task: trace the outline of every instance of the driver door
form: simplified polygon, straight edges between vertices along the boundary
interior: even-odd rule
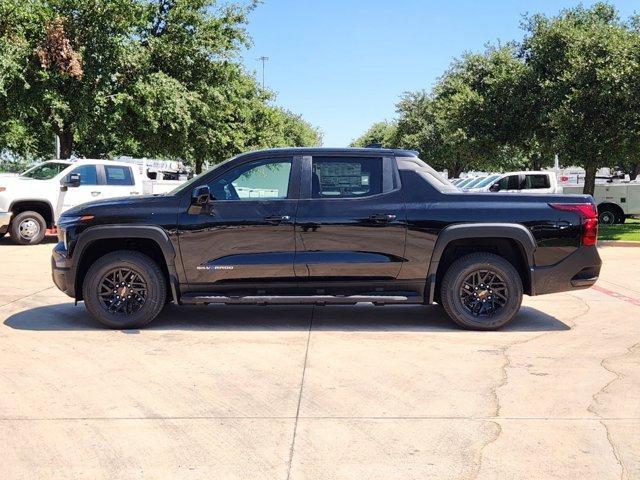
[[[70,186],[60,193],[56,207],[56,219],[65,211],[77,205],[102,198],[102,190],[99,179],[97,166],[93,164],[85,164],[77,166],[64,177],[68,179],[69,175],[73,173],[80,175],[80,184],[77,186]]]
[[[295,245],[294,224],[298,200],[300,162],[296,157],[277,157],[249,161],[232,168],[208,181],[212,197],[210,204],[200,212],[193,213],[194,209],[182,208],[179,219],[180,247],[187,280],[192,287],[209,290],[219,285],[291,281],[295,280],[294,267]]]

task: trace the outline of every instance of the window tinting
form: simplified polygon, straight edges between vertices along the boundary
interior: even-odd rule
[[[511,176],[504,177],[498,182],[500,186],[500,190],[517,190],[521,189],[520,186],[520,179],[519,175],[509,175]]]
[[[105,173],[106,177],[106,181],[108,185],[134,185],[134,182],[131,170],[129,167],[122,166],[104,165]]]
[[[382,158],[338,157],[314,157],[312,163],[312,198],[355,198],[379,194],[393,189],[393,172],[389,165],[386,170]]]
[[[212,181],[209,185],[213,197],[218,200],[248,200],[271,199],[282,199],[287,198],[290,173],[292,164],[290,159],[278,158],[248,163],[235,168]]]
[[[538,175],[526,175],[525,180],[525,189],[541,189],[550,188],[550,183],[548,175],[536,174]]]
[[[97,185],[98,183],[96,165],[81,165],[74,169],[71,173],[75,173],[80,174],[80,185]]]

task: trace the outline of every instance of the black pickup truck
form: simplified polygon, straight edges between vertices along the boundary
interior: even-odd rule
[[[59,220],[59,241],[52,253],[53,282],[73,299],[83,300],[90,313],[105,325],[114,328],[142,327],[152,321],[169,301],[179,304],[353,304],[366,301],[378,305],[439,303],[460,327],[485,330],[503,327],[518,312],[523,294],[537,295],[589,287],[596,282],[602,264],[597,251],[597,211],[592,197],[584,195],[536,195],[481,193],[463,193],[410,151],[379,149],[317,149],[297,148],[259,151],[236,156],[165,195],[114,199],[88,203],[67,211]]]

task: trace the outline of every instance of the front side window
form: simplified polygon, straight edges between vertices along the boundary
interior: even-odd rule
[[[68,163],[48,162],[43,164],[33,167],[22,173],[21,176],[34,179],[43,180],[47,180],[51,179],[60,173],[70,165]]]
[[[525,180],[525,189],[545,189],[550,188],[550,184],[549,177],[543,174],[533,174],[531,175],[526,175]]]
[[[312,198],[354,198],[374,195],[393,190],[393,177],[389,165],[386,173],[383,158],[339,157],[314,157],[312,161]]]
[[[285,199],[288,195],[289,179],[293,160],[287,158],[262,160],[241,165],[227,172],[209,183],[212,196],[217,200],[242,200]]]
[[[94,165],[82,165],[74,169],[71,173],[80,174],[80,185],[98,185],[98,180],[96,166]]]
[[[520,188],[519,179],[519,175],[511,175],[504,177],[498,182],[501,190],[519,190]]]
[[[134,181],[132,173],[129,167],[122,166],[104,165],[106,180],[107,185],[134,185]]]

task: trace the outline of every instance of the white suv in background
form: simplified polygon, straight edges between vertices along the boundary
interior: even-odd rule
[[[81,160],[75,161],[56,160],[45,162],[29,169],[20,175],[0,177],[0,237],[9,232],[14,242],[21,244],[36,244],[41,242],[44,237],[46,229],[54,227],[57,220],[63,212],[75,206],[89,201],[107,198],[137,195],[143,193],[143,181],[135,166],[125,163],[102,160]]]
[[[562,191],[558,184],[555,171],[522,171],[520,172],[509,172],[499,175],[488,183],[483,183],[481,187],[472,189],[474,191],[484,191],[506,193],[531,193],[550,194],[561,193]]]

